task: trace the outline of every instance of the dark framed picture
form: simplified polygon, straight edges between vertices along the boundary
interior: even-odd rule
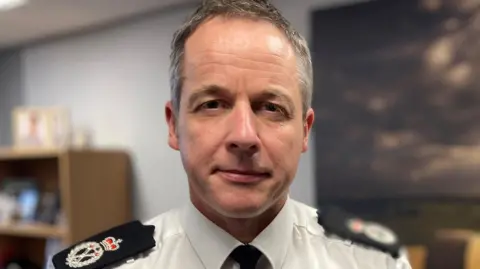
[[[317,10],[312,13],[311,35],[314,69],[314,98],[313,105],[316,111],[316,119],[314,127],[315,141],[316,184],[318,199],[423,198],[480,198],[480,70],[480,3],[476,1],[376,0],[324,10]]]

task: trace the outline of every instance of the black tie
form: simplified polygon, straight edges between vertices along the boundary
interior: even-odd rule
[[[259,259],[262,254],[256,247],[249,245],[242,245],[233,250],[230,256],[233,259],[240,265],[240,269],[255,269],[255,267]]]

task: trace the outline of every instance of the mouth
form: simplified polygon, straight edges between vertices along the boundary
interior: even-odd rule
[[[225,169],[218,169],[213,172],[229,182],[243,184],[248,184],[257,183],[266,179],[270,177],[271,173],[264,171],[247,170]]]

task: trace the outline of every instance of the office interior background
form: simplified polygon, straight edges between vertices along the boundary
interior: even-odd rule
[[[362,217],[381,222],[395,231],[404,242],[414,269],[480,269],[480,263],[480,123],[480,92],[477,79],[480,35],[480,2],[472,0],[373,0],[272,0],[298,31],[307,37],[311,46],[315,76],[314,108],[317,114],[309,151],[302,156],[297,175],[291,188],[291,197],[312,206],[340,206]],[[64,215],[47,225],[32,221],[24,225],[0,224],[0,266],[12,259],[28,260],[37,266],[44,267],[52,251],[116,224],[132,219],[146,220],[188,201],[188,187],[179,154],[168,147],[163,105],[170,97],[168,70],[171,38],[174,32],[200,1],[192,0],[85,0],[81,1],[31,0],[16,8],[1,10],[8,0],[0,0],[0,165],[0,181],[38,180],[39,189],[57,193]],[[15,113],[18,108],[46,108],[61,107],[68,110],[70,131],[84,133],[90,143],[88,149],[57,149],[16,150]]]

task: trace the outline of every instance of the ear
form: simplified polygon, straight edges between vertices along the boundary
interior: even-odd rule
[[[177,132],[177,121],[175,111],[173,110],[173,106],[171,102],[172,101],[168,101],[165,106],[165,113],[166,119],[168,126],[169,132],[168,143],[171,148],[175,150],[179,150],[179,146]]]
[[[308,144],[309,138],[313,124],[314,120],[314,112],[312,108],[309,108],[306,114],[306,117],[304,121],[304,132],[303,145],[302,152],[306,152],[308,149]]]

